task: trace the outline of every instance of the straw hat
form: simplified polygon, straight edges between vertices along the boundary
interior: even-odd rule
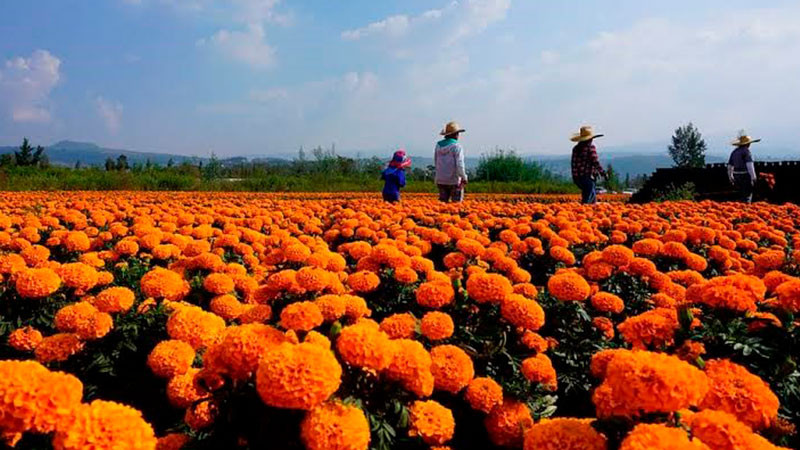
[[[740,135],[735,141],[731,142],[732,145],[737,146],[743,146],[748,145],[752,143],[756,143],[761,141],[761,139],[753,139],[752,137],[745,135]]]
[[[570,140],[574,142],[582,142],[590,140],[596,138],[604,136],[603,134],[594,134],[591,126],[582,126],[579,133],[573,135]]]
[[[465,129],[461,128],[457,122],[453,121],[446,124],[446,125],[440,133],[440,135],[445,136],[465,132]]]

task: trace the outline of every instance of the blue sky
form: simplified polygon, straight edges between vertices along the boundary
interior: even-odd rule
[[[455,118],[468,130],[463,139],[468,152],[475,155],[499,145],[525,153],[554,154],[569,151],[568,136],[582,124],[591,124],[607,136],[603,144],[617,146],[666,141],[675,127],[692,119],[706,135],[712,149],[725,149],[725,142],[743,128],[774,146],[792,147],[800,132],[800,4],[796,1],[759,2],[731,0],[648,2],[636,1],[436,0],[358,1],[312,0],[2,0],[0,12],[0,144],[15,144],[25,135],[44,145],[62,139],[90,141],[111,147],[203,155],[288,155],[300,148],[334,143],[342,153],[386,153],[401,145],[415,155],[427,152],[444,122]]]

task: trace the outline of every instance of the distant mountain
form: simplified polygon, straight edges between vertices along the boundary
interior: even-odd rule
[[[639,155],[613,154],[608,154],[600,153],[599,158],[601,163],[605,168],[610,164],[620,176],[624,178],[627,173],[632,177],[651,174],[657,168],[673,167],[673,160],[667,154],[643,154]],[[565,176],[570,176],[571,170],[571,159],[568,155],[559,157],[550,157],[538,159],[544,166],[554,173]],[[707,155],[706,160],[707,163],[725,162],[725,159],[719,156]]]
[[[130,165],[138,163],[144,164],[149,160],[152,164],[166,165],[171,158],[176,165],[185,162],[196,163],[207,158],[191,157],[165,153],[131,151],[122,149],[114,149],[101,147],[93,143],[63,140],[44,148],[51,164],[65,166],[74,166],[78,161],[84,166],[103,166],[107,158],[115,159],[121,155],[125,155]],[[0,154],[14,152],[19,148],[7,146],[8,147],[0,147]]]

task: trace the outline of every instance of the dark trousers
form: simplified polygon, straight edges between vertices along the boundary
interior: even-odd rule
[[[439,200],[443,202],[461,202],[463,198],[463,188],[457,185],[445,185],[439,184],[437,185],[439,192]]]
[[[580,176],[582,177],[573,178],[574,183],[581,189],[581,203],[588,204],[593,204],[597,202],[596,195],[596,182],[592,177],[588,176]]]
[[[399,202],[400,198],[400,197],[399,193],[395,194],[394,193],[390,193],[382,192],[383,200],[391,203],[398,202]]]
[[[753,191],[753,185],[749,173],[743,174],[734,174],[734,184],[738,192],[738,200],[742,202],[749,203],[752,201]]]

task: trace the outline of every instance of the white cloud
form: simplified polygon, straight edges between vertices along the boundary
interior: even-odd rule
[[[120,130],[123,111],[123,105],[119,102],[111,101],[106,99],[101,96],[97,96],[95,99],[95,105],[97,112],[102,119],[107,129],[110,133],[115,134]]]
[[[45,50],[36,50],[28,57],[18,57],[6,61],[3,67],[0,67],[0,107],[6,110],[2,112],[9,115],[14,122],[31,122],[42,123],[51,121],[51,109],[49,95],[60,79],[60,70],[61,60]]]
[[[266,42],[264,28],[261,24],[253,23],[248,25],[246,31],[232,30],[220,30],[209,38],[198,40],[198,46],[203,47],[207,46],[232,59],[249,65],[255,68],[267,68],[275,64],[275,49]]]
[[[440,36],[438,44],[451,45],[467,37],[481,33],[490,25],[504,19],[511,5],[511,0],[465,0],[461,2],[452,1],[440,9],[431,9],[415,16],[403,14],[390,16],[359,28],[343,31],[340,36],[345,40],[352,41],[368,38],[400,38],[412,35],[411,30],[426,26],[435,26],[437,30],[429,30],[423,31],[417,34],[426,36],[424,43],[431,46],[430,36]]]

